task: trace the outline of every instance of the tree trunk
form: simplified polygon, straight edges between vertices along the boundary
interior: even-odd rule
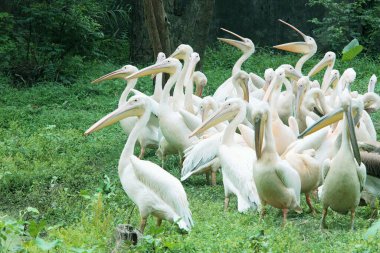
[[[169,30],[167,26],[168,24],[167,19],[162,0],[143,0],[144,14],[146,25],[148,30],[149,38],[153,52],[155,58],[159,52],[163,52],[166,54],[172,53],[171,52],[169,34]]]
[[[170,40],[170,36],[168,26],[169,26],[169,22],[166,14],[162,0],[152,0],[153,9],[155,10],[154,15],[155,13],[156,24],[156,28],[159,32],[160,42],[161,42],[162,50],[160,51],[164,52],[167,55],[171,53],[172,51]],[[158,52],[154,55],[157,56]]]

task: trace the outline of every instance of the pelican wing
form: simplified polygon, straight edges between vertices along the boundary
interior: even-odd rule
[[[260,201],[256,186],[254,182],[253,175],[253,164],[256,159],[256,156],[254,150],[248,147],[240,146],[239,145],[231,146],[222,145],[219,149],[219,154],[220,162],[222,166],[223,176],[224,181],[226,176],[228,181],[232,184],[234,188],[238,190],[242,198],[252,207],[258,208],[260,204]],[[244,211],[243,209],[238,211]]]
[[[255,134],[254,130],[247,126],[242,124],[239,124],[238,127],[239,130],[243,139],[247,144],[250,148],[255,149],[255,144],[254,142],[255,138]]]
[[[275,168],[275,172],[286,188],[290,188],[293,189],[296,194],[298,198],[298,203],[300,203],[300,199],[301,183],[300,178],[297,171],[290,166],[287,162],[283,160],[281,164]]]
[[[188,229],[189,229],[193,226],[193,222],[189,205],[186,194],[182,185],[179,180],[163,169],[157,165],[149,161],[141,160],[134,156],[131,156],[131,163],[134,170],[136,176],[145,186],[149,188],[179,215],[183,220],[186,224]]]
[[[180,109],[179,112],[180,113],[182,117],[184,122],[188,128],[192,131],[194,131],[202,122],[200,118],[189,112],[183,109]]]
[[[322,180],[326,180],[325,179],[329,171],[331,164],[330,166],[331,160],[329,159],[327,159],[323,162],[322,167]]]
[[[183,166],[181,174],[181,180],[183,181],[185,180],[199,169],[205,165],[209,163],[216,158],[217,158],[219,146],[220,147],[222,134],[216,134],[206,139],[202,139],[197,143],[191,146],[185,150],[185,159],[183,163]]]

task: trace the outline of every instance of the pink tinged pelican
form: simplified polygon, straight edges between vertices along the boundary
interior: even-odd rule
[[[186,194],[182,185],[179,180],[152,162],[141,160],[134,156],[133,152],[137,138],[142,130],[146,125],[153,112],[150,98],[143,96],[134,96],[129,99],[129,101],[97,122],[86,131],[85,136],[115,123],[124,118],[131,117],[139,117],[128,138],[120,157],[118,169],[120,180],[123,187],[129,198],[138,206],[141,218],[140,229],[143,233],[149,215],[154,215],[157,219],[157,225],[160,225],[163,219],[175,223],[182,229],[189,231],[193,225],[193,221]]]
[[[274,48],[291,52],[303,54],[303,55],[296,64],[295,69],[302,73],[302,68],[305,62],[309,59],[316,53],[317,49],[317,45],[315,41],[312,37],[306,35],[299,30],[295,27],[284,21],[280,19],[278,20],[291,28],[297,32],[303,37],[304,41],[305,42],[295,42],[278,45],[274,46]]]
[[[259,207],[260,203],[254,181],[252,175],[253,163],[256,159],[254,150],[246,146],[239,145],[234,138],[237,127],[246,118],[246,102],[245,102],[239,98],[232,98],[223,103],[218,110],[214,113],[200,126],[190,135],[199,134],[211,127],[221,122],[233,119],[224,131],[221,144],[219,147],[218,155],[220,162],[222,172],[225,195],[225,202],[224,207],[226,212],[228,207],[230,195],[233,194],[237,196],[238,200],[238,212],[244,212],[251,208],[256,209]]]

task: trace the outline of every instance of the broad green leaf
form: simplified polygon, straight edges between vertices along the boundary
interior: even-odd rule
[[[42,250],[44,251],[48,251],[54,248],[60,244],[61,242],[61,240],[57,240],[59,239],[49,242],[50,241],[46,241],[39,237],[37,237],[35,241],[37,246]]]
[[[357,56],[363,49],[363,46],[360,45],[357,39],[353,39],[349,44],[345,46],[342,52],[343,54],[342,59],[343,61],[347,61],[351,60]]]
[[[380,220],[379,220],[372,224],[372,225],[367,231],[364,236],[364,239],[368,239],[368,238],[376,235],[380,230]]]
[[[29,227],[29,234],[34,238],[36,238],[39,234],[45,227],[46,225],[46,221],[43,220],[40,222],[39,223],[33,220],[33,221],[30,222]]]

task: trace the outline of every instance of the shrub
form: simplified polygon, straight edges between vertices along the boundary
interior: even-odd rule
[[[40,81],[54,81],[66,84],[72,83],[76,78],[78,71],[84,67],[84,62],[93,59],[100,59],[104,60],[108,57],[117,56],[119,60],[128,55],[120,50],[109,50],[116,44],[124,44],[119,41],[126,38],[126,24],[122,30],[118,28],[121,22],[128,23],[128,4],[118,4],[119,0],[88,1],[62,0],[48,1],[40,0],[18,1],[14,0],[6,3],[8,12],[0,12],[0,43],[0,55],[4,60],[0,65],[0,71],[4,72],[11,76],[13,83],[17,86],[27,86]]]
[[[318,27],[314,30],[315,36],[319,39],[318,41],[323,47],[340,52],[344,46],[353,39],[356,38],[363,44],[368,53],[380,52],[380,46],[378,42],[380,41],[380,0],[358,0],[354,1],[344,0],[309,0],[309,5],[314,6],[322,6],[325,11],[325,15],[320,19],[315,18],[310,21]]]

